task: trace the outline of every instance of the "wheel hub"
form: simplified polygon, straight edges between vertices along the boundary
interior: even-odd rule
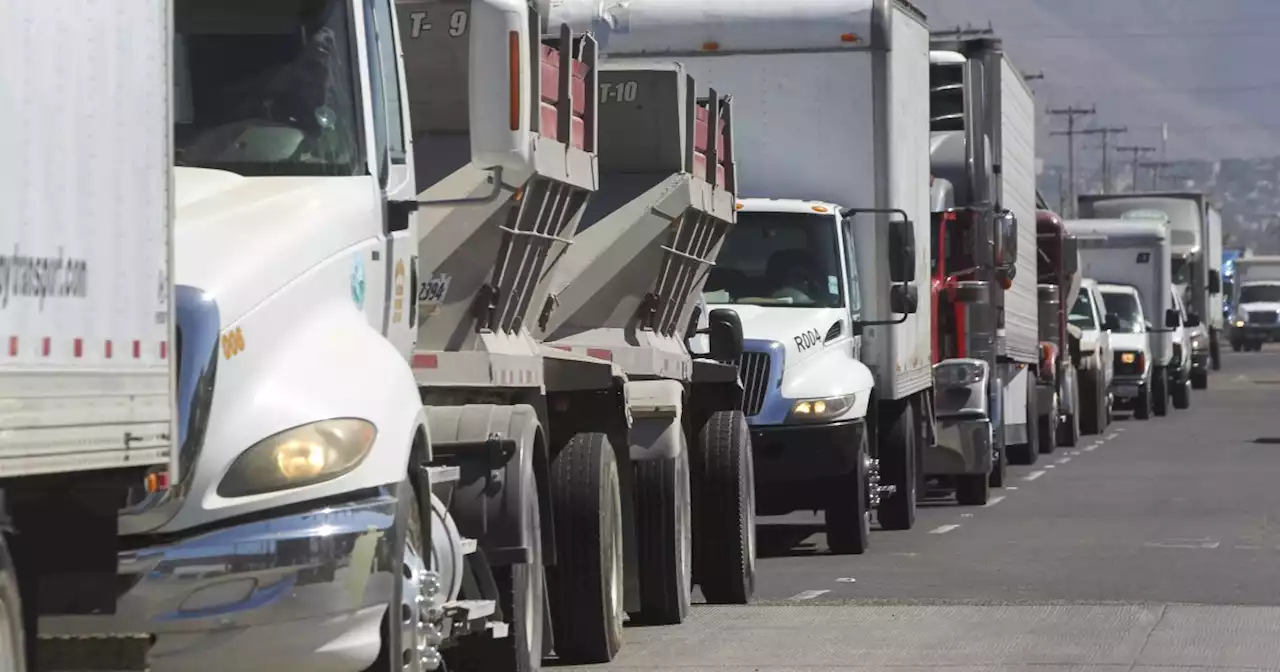
[[[401,645],[401,668],[406,672],[432,672],[440,668],[442,659],[439,648],[444,638],[444,612],[441,594],[442,582],[438,573],[428,570],[420,551],[422,535],[420,521],[414,515],[406,535],[402,573],[402,602],[400,607]]]
[[[882,495],[891,494],[897,489],[892,486],[884,486],[880,485],[880,460],[871,458],[865,453],[863,457],[867,475],[869,498],[869,509],[874,509],[880,506],[882,499]]]

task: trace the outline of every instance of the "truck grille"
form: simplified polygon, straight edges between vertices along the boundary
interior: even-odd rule
[[[1252,311],[1248,313],[1248,322],[1252,324],[1267,325],[1277,324],[1279,315],[1273,311]]]
[[[738,362],[739,375],[744,388],[743,402],[745,415],[749,417],[757,415],[763,407],[771,371],[770,357],[768,353],[758,352],[744,352]]]

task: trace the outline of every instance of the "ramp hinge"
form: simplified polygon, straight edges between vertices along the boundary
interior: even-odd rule
[[[540,313],[538,323],[539,330],[545,332],[548,324],[555,310],[558,306],[558,299],[557,294],[549,294]]]
[[[492,331],[493,324],[496,319],[496,315],[500,294],[499,290],[490,283],[486,283],[478,290],[473,307],[473,314],[477,321],[477,332]]]

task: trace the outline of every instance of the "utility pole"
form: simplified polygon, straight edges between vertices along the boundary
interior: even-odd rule
[[[1128,132],[1127,127],[1106,127],[1102,128],[1095,128],[1083,130],[1079,132],[1082,135],[1101,135],[1101,140],[1103,184],[1102,189],[1103,194],[1109,193],[1111,178],[1109,158],[1109,140],[1112,135],[1120,135]]]
[[[1075,154],[1074,137],[1079,133],[1075,128],[1075,122],[1077,117],[1092,115],[1096,114],[1096,105],[1089,108],[1076,107],[1073,105],[1066,108],[1050,109],[1046,112],[1052,116],[1067,116],[1067,131],[1051,131],[1050,136],[1066,135],[1068,143],[1068,189],[1069,203],[1071,210],[1071,214],[1063,213],[1064,217],[1073,216],[1076,207],[1075,190],[1075,179],[1074,162]]]
[[[1133,181],[1131,191],[1136,192],[1138,183],[1139,155],[1149,152],[1155,151],[1156,148],[1147,146],[1117,146],[1116,150],[1120,152],[1131,152],[1133,156],[1132,164],[1133,168]]]
[[[1155,191],[1159,189],[1159,179],[1161,170],[1174,165],[1170,162],[1166,161],[1150,161],[1146,162],[1142,162],[1141,166],[1152,170],[1152,190]]]

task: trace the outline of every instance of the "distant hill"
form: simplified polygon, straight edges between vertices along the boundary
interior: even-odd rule
[[[1261,159],[1227,159],[1215,161],[1192,160],[1172,162],[1171,166],[1163,169],[1159,186],[1161,190],[1206,191],[1223,210],[1225,246],[1250,246],[1260,253],[1280,253],[1280,157]],[[1066,167],[1046,166],[1040,177],[1040,189],[1048,204],[1056,210],[1062,207],[1062,196],[1066,183]],[[1096,193],[1102,191],[1102,178],[1098,167],[1077,165],[1077,193]],[[1111,193],[1133,191],[1132,164],[1119,163],[1112,166]],[[1138,191],[1152,190],[1152,171],[1140,167]]]

